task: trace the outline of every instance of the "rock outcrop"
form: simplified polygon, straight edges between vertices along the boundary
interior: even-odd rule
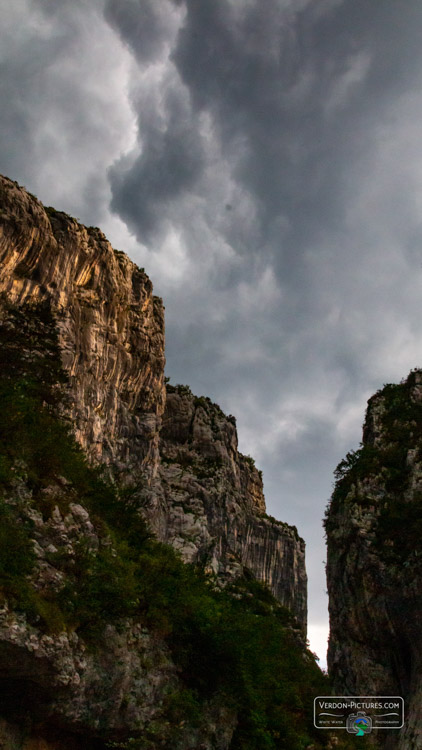
[[[326,520],[328,547],[327,577],[330,602],[330,633],[328,664],[338,694],[365,695],[402,695],[405,701],[406,721],[403,731],[380,731],[373,741],[377,746],[402,750],[419,750],[422,746],[422,607],[421,603],[422,569],[422,370],[415,370],[400,385],[387,385],[369,400],[363,432],[363,443],[358,451],[350,453],[337,469],[337,482]]]
[[[228,746],[235,724],[236,715],[217,696],[205,704],[200,720],[193,726],[186,722],[175,729],[168,720],[174,710],[173,704],[183,687],[169,647],[158,633],[131,618],[112,618],[88,640],[71,627],[64,628],[55,605],[55,595],[63,591],[75,569],[82,566],[88,554],[92,565],[99,552],[109,548],[110,540],[97,530],[85,508],[75,502],[71,486],[63,480],[44,489],[43,496],[53,499],[53,511],[46,516],[34,507],[33,492],[28,489],[28,477],[17,479],[6,503],[20,524],[30,524],[36,559],[31,575],[31,588],[47,597],[35,617],[10,607],[6,599],[0,606],[0,688],[2,696],[0,714],[9,718],[0,722],[0,746],[9,750],[35,748],[49,749],[48,738],[52,737],[52,750],[85,748],[94,749],[99,737],[117,740],[142,733],[147,748],[154,737],[159,745],[194,750],[199,747],[224,749]],[[106,610],[113,602],[110,598],[103,603]],[[83,584],[79,572],[79,586]]]

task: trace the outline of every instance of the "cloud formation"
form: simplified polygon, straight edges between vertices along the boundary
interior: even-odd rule
[[[219,0],[62,0],[51,5],[47,0],[17,0],[3,12],[0,52],[0,171],[24,183],[43,200],[105,229],[114,243],[145,267],[166,304],[168,373],[174,382],[189,382],[195,392],[208,394],[238,418],[241,449],[256,456],[264,475],[269,512],[297,525],[308,544],[311,626],[320,634],[326,620],[321,520],[336,462],[359,441],[366,399],[385,382],[399,379],[419,363],[422,340],[419,317],[422,283],[422,172],[420,146],[422,44],[422,5],[411,0]]]

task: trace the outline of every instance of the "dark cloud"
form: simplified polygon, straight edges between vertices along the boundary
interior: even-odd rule
[[[341,3],[316,18],[313,3],[298,12],[286,10],[275,0],[253,4],[238,18],[230,14],[230,4],[223,1],[198,3],[188,0],[186,22],[179,35],[173,59],[182,78],[191,93],[195,111],[210,109],[217,124],[225,153],[230,156],[233,146],[242,134],[242,153],[235,167],[235,175],[254,195],[258,203],[262,225],[268,230],[277,216],[285,216],[293,221],[291,232],[284,246],[292,261],[309,242],[323,214],[327,226],[335,228],[341,223],[350,183],[350,166],[364,157],[376,137],[376,125],[391,106],[392,97],[415,83],[421,58],[421,34],[422,6],[411,2],[375,4],[369,0]]]
[[[190,117],[190,113],[186,109],[186,103],[177,97],[171,87],[163,95],[164,124],[160,129],[156,126],[141,128],[142,138],[142,152],[128,171],[122,172],[119,164],[110,169],[110,181],[113,194],[112,209],[122,217],[142,242],[149,238],[152,231],[165,219],[168,202],[192,189],[202,170],[204,160],[201,137]]]
[[[118,31],[123,41],[130,46],[140,63],[149,63],[159,60],[168,39],[169,25],[169,14],[171,6],[156,0],[127,0],[123,3],[119,0],[107,0],[105,7],[105,17]]]
[[[210,183],[201,181],[207,158],[200,115],[210,115],[213,136],[217,141],[231,179],[250,196],[254,207],[254,225],[247,241],[238,235],[244,219],[233,211],[233,219],[221,227],[220,234],[237,253],[256,254],[269,259],[297,308],[290,320],[298,326],[314,309],[316,291],[302,257],[311,248],[316,253],[329,234],[338,241],[337,253],[341,255],[349,244],[343,241],[345,216],[351,196],[365,173],[367,156],[376,146],[379,121],[390,116],[392,100],[415,82],[416,60],[421,59],[420,32],[422,9],[415,3],[380,3],[375,6],[370,0],[332,4],[306,4],[296,12],[294,6],[274,0],[258,3],[231,3],[226,0],[186,1],[184,21],[177,37],[173,35],[171,57],[181,81],[173,75],[164,85],[164,98],[168,97],[168,86],[174,96],[186,102],[182,116],[162,115],[141,97],[138,102],[142,153],[131,167],[117,163],[111,172],[112,206],[143,242],[168,221],[186,226],[185,199],[192,192],[210,203]],[[150,40],[155,38],[157,51],[164,45],[164,26],[148,25]],[[133,22],[126,37],[137,54],[142,42],[142,33],[138,39]],[[155,17],[163,19],[171,5],[163,0],[154,4]],[[219,208],[215,206],[208,224],[214,227]],[[186,239],[186,246],[199,253],[199,245]],[[148,108],[148,123],[143,126],[144,108]],[[115,1],[121,15],[126,6]],[[120,33],[124,34],[122,21],[118,22]]]

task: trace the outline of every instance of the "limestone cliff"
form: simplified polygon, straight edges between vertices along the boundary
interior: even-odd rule
[[[39,201],[7,178],[0,177],[0,289],[11,301],[21,304],[26,300],[50,299],[57,315],[63,363],[71,378],[75,432],[82,446],[97,460],[114,464],[115,468],[137,473],[141,470],[149,476],[156,474],[158,462],[158,434],[165,401],[164,378],[164,321],[162,301],[152,295],[152,284],[144,271],[131,262],[125,254],[114,250],[100,230],[94,227],[86,228],[71,217],[53,209],[45,209]]]
[[[363,432],[363,443],[358,451],[349,453],[337,469],[337,482],[326,520],[328,547],[327,577],[330,602],[330,634],[328,664],[338,694],[373,695],[400,695],[404,697],[407,717],[404,729],[399,732],[380,732],[373,740],[378,747],[418,750],[422,747],[422,664],[421,588],[422,584],[422,370],[415,370],[400,385],[387,385],[369,400]]]
[[[269,587],[276,598],[293,612],[302,626],[306,626],[306,576],[304,562],[304,542],[299,537],[295,528],[270,518],[265,513],[262,478],[252,459],[239,453],[237,446],[237,434],[234,417],[226,417],[219,407],[208,399],[195,397],[186,386],[168,386],[160,445],[161,515],[157,520],[160,538],[177,548],[187,562],[200,562],[223,582],[231,580],[248,570]]]
[[[0,178],[0,292],[17,305],[29,300],[50,300],[56,313],[63,364],[70,375],[73,405],[71,411],[78,440],[93,459],[109,464],[118,478],[137,488],[140,502],[146,507],[150,523],[160,539],[173,543],[188,561],[200,559],[224,580],[240,574],[245,567],[270,587],[275,596],[295,613],[302,628],[306,630],[306,579],[303,542],[293,528],[265,517],[265,504],[259,472],[237,450],[237,434],[233,418],[228,420],[209,400],[173,393],[168,397],[160,448],[160,430],[166,399],[164,380],[164,321],[162,301],[152,294],[152,285],[147,275],[122,253],[114,250],[98,228],[87,228],[65,214],[48,208],[8,178]]]
[[[0,589],[0,685],[10,696],[0,713],[0,740],[6,749],[42,747],[63,750],[104,748],[105,737],[124,744],[132,734],[139,748],[173,747],[183,750],[228,750],[234,730],[241,749],[242,737],[265,730],[250,723],[256,711],[250,694],[245,705],[227,702],[226,684],[231,678],[229,665],[238,643],[231,645],[233,622],[244,621],[248,639],[257,636],[254,652],[262,655],[252,667],[266,685],[295,663],[299,690],[296,705],[303,705],[304,695],[320,677],[302,639],[306,624],[306,579],[303,542],[294,528],[266,516],[262,479],[251,458],[238,453],[235,420],[206,398],[195,398],[187,387],[164,386],[164,322],[162,301],[153,295],[149,277],[123,254],[113,249],[98,228],[87,228],[65,214],[48,208],[8,178],[0,178],[0,323],[10,351],[0,359],[4,404],[0,442],[0,565],[4,580]],[[110,486],[86,473],[80,456],[51,418],[56,396],[41,384],[38,372],[48,372],[56,349],[69,381],[64,411],[92,465],[106,464]],[[198,563],[208,576],[200,585],[186,567],[160,548],[145,548],[143,562],[128,536],[137,536],[140,510],[158,539],[171,544],[186,562]],[[290,748],[302,747],[307,719],[287,708],[285,730]],[[274,600],[253,585],[254,578],[266,584],[277,599],[294,613],[294,622]],[[240,650],[232,675],[249,686],[252,677],[243,677],[244,659]],[[244,616],[220,592],[238,582],[232,601],[245,602]],[[279,705],[268,738],[285,717]],[[182,585],[191,586],[191,602],[180,601]],[[268,640],[276,674],[265,663]],[[29,433],[19,433],[27,410]],[[36,411],[35,391],[47,412]],[[268,695],[284,695],[278,682]],[[14,389],[13,366],[21,376]],[[95,628],[95,648],[88,643]],[[268,630],[265,617],[275,620]],[[298,723],[296,734],[287,728]]]

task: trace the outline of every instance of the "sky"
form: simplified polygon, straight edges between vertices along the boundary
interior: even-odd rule
[[[188,383],[197,395],[208,395],[237,418],[240,451],[253,456],[263,473],[268,513],[297,526],[307,545],[310,644],[324,665],[328,625],[322,520],[332,489],[333,470],[348,450],[358,448],[367,399],[385,383],[401,381],[412,367],[421,366],[422,223],[422,3],[407,0],[90,0],[0,0],[0,172],[23,184],[44,202],[103,229],[113,245],[146,269],[166,307],[167,373],[173,383]]]

